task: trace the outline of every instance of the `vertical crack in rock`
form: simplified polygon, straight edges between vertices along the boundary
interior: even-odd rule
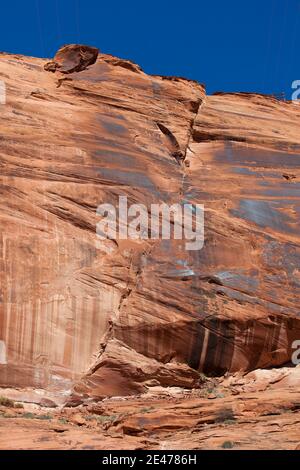
[[[190,143],[193,137],[194,126],[197,118],[200,112],[201,108],[205,102],[205,96],[201,98],[200,97],[197,103],[197,107],[193,118],[191,121],[190,126],[188,138],[185,147],[182,160],[183,165],[182,184],[181,182],[180,196],[183,197],[184,195],[184,185],[186,174],[187,161],[186,159],[188,150],[189,150]]]
[[[90,375],[95,372],[101,365],[100,361],[102,356],[105,351],[108,342],[114,338],[115,336],[114,328],[116,323],[119,319],[122,312],[124,308],[124,304],[136,290],[138,286],[139,281],[143,274],[144,267],[146,266],[148,257],[150,256],[155,244],[153,243],[149,248],[142,253],[139,267],[136,272],[133,281],[128,281],[125,291],[121,295],[118,307],[109,320],[109,328],[101,342],[100,347],[95,363],[90,367],[86,374]]]

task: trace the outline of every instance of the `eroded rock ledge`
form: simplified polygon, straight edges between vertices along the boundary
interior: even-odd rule
[[[1,249],[0,386],[41,388],[70,400],[139,393],[154,385],[176,385],[193,388],[197,386],[200,371],[210,375],[282,365],[291,360],[293,340],[300,338],[299,304],[300,278],[299,216],[300,138],[300,115],[296,105],[255,94],[221,94],[206,96],[204,87],[196,82],[179,78],[146,75],[137,64],[103,54],[88,46],[70,45],[60,49],[50,64],[41,59],[4,54],[0,55],[0,78],[6,81],[7,104],[1,107]],[[188,252],[180,241],[108,241],[99,246],[95,233],[97,206],[102,202],[116,204],[119,195],[127,195],[129,203],[180,202],[205,204],[205,245],[201,251]]]

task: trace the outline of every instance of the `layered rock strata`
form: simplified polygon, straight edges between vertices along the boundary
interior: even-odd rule
[[[291,360],[293,342],[300,338],[299,302],[300,280],[299,198],[300,194],[300,112],[295,104],[255,94],[241,93],[206,95],[204,87],[197,82],[181,78],[146,75],[137,64],[97,52],[95,48],[74,45],[61,48],[52,62],[36,58],[5,54],[0,55],[0,78],[6,84],[6,104],[0,106],[1,212],[0,263],[1,297],[0,310],[0,385],[8,387],[30,387],[77,398],[142,393],[150,385],[175,385],[191,388],[198,385],[200,371],[209,375],[283,365]],[[127,196],[129,204],[205,204],[205,240],[202,250],[186,250],[185,240],[109,240],[100,242],[96,235],[97,207],[104,202],[118,206],[119,196]]]

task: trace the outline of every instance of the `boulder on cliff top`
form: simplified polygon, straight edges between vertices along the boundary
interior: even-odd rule
[[[85,70],[89,66],[95,63],[97,59],[99,51],[98,48],[84,45],[79,45],[74,44],[61,47],[56,54],[53,61],[49,62],[45,64],[44,69],[47,71],[55,72],[58,71],[66,74],[75,72],[79,72]]]

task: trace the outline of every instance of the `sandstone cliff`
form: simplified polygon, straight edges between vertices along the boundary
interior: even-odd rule
[[[204,87],[197,82],[175,77],[149,76],[133,63],[77,46],[70,46],[60,51],[53,61],[6,54],[0,54],[0,79],[6,83],[6,105],[0,105],[1,212],[0,263],[1,298],[0,309],[0,386],[45,389],[51,393],[76,398],[124,395],[145,391],[147,385],[175,385],[191,388],[197,386],[200,372],[210,375],[282,365],[290,361],[293,341],[300,338],[299,296],[300,280],[299,198],[300,194],[300,110],[295,104],[260,95],[243,93],[206,95]],[[153,202],[205,204],[205,242],[202,251],[187,251],[180,240],[125,240],[98,242],[96,235],[96,207],[102,203],[117,204],[119,195],[126,195],[130,204],[139,202],[148,206]]]

